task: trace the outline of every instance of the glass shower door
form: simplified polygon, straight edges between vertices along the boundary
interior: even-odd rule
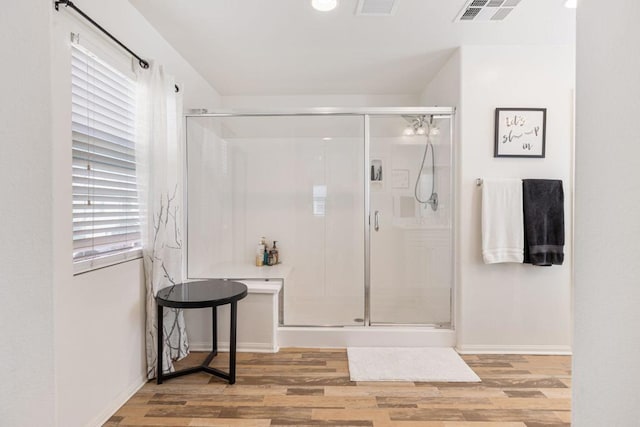
[[[448,327],[451,323],[452,256],[451,185],[451,133],[449,119],[435,119],[432,123],[428,116],[399,116],[375,116],[370,118],[369,180],[370,202],[370,279],[369,299],[371,324],[418,324]],[[422,134],[421,125],[427,134],[431,128],[430,145],[427,152],[427,136]],[[434,200],[437,192],[437,207]]]
[[[221,271],[240,271],[248,279],[277,276],[272,269],[281,267],[289,270],[281,293],[284,326],[337,326],[362,325],[364,321],[364,243],[365,227],[364,134],[363,117],[351,115],[310,116],[302,115],[280,115],[192,117],[187,120],[188,185],[188,269],[191,278],[221,277]],[[270,245],[276,240],[280,253],[281,266],[276,267],[254,267],[257,246],[263,236]]]

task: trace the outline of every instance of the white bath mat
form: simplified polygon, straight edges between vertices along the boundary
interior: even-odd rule
[[[452,348],[432,347],[426,348],[389,348],[349,347],[347,351],[350,376],[351,381],[407,381],[430,382],[481,382],[480,378],[473,371]]]

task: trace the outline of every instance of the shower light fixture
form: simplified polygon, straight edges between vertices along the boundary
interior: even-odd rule
[[[428,122],[424,116],[421,116],[412,118],[406,117],[404,118],[411,121],[403,131],[403,136],[427,135],[432,136],[436,136],[440,134],[440,130],[433,122],[432,117]]]
[[[404,129],[403,134],[405,136],[414,136],[416,132],[415,131],[414,127],[411,125],[409,125]]]
[[[426,131],[423,126],[422,121],[416,119],[405,128],[402,135],[406,136],[425,135]]]
[[[312,7],[316,10],[319,11],[325,12],[330,11],[336,8],[337,6],[338,0],[311,0]]]

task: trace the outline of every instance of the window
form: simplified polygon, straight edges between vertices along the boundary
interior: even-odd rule
[[[136,176],[135,136],[136,82],[111,67],[80,46],[74,45],[72,49],[72,143],[73,166],[72,170],[73,206],[73,257],[77,272],[84,271],[139,256],[141,244],[140,216]]]

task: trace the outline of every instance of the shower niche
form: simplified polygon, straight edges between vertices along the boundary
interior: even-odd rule
[[[370,182],[375,183],[383,183],[383,161],[380,159],[372,159],[370,162]]]
[[[308,110],[292,114],[260,112],[207,114],[187,116],[187,269],[189,278],[219,277],[221,266],[235,266],[250,275],[273,276],[279,267],[287,270],[287,276],[280,297],[280,324],[287,326],[352,326],[399,325],[451,326],[453,274],[452,201],[452,108],[395,108],[375,111]],[[282,264],[275,267],[255,267],[256,247],[262,236],[278,242]],[[406,126],[428,121],[438,129],[437,135],[405,135]],[[436,191],[439,198],[436,210],[427,201]]]

